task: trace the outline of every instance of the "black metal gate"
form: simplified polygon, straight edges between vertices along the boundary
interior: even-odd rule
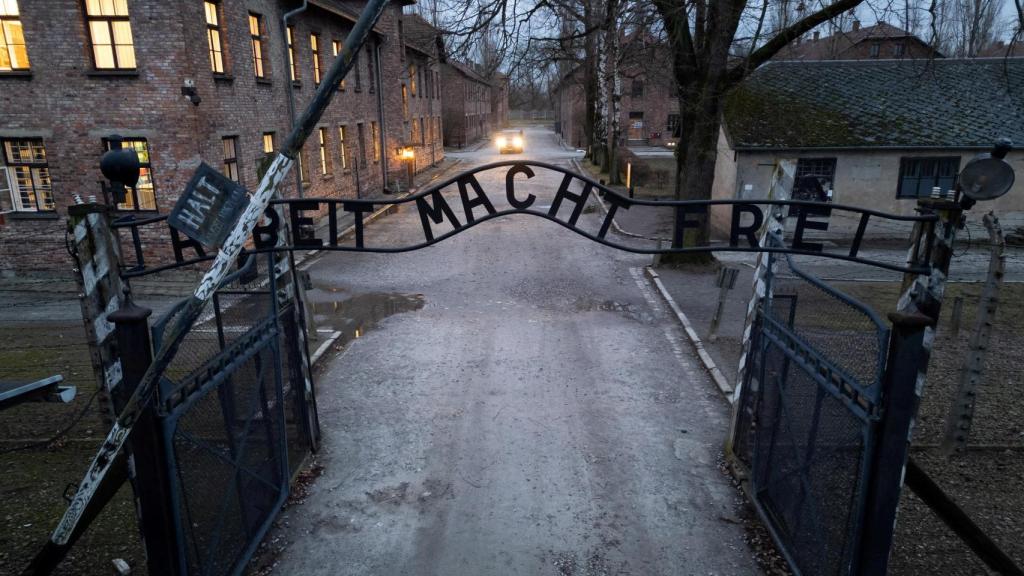
[[[873,310],[799,269],[786,254],[768,254],[764,277],[764,296],[754,319],[749,360],[739,400],[734,454],[749,470],[753,500],[791,566],[808,575],[855,574],[880,410],[881,391],[890,330]]]
[[[177,533],[178,563],[183,573],[202,575],[240,574],[288,494],[290,480],[313,445],[316,425],[305,389],[302,346],[294,299],[279,298],[279,280],[273,272],[275,255],[251,255],[245,267],[227,278],[190,332],[160,383],[157,410],[163,435],[171,508]],[[184,301],[153,324],[154,345],[159,348],[164,331],[184,305]],[[252,283],[244,284],[245,277],[256,278]]]

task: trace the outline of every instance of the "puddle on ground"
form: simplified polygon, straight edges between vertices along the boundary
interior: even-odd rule
[[[343,333],[337,344],[344,344],[362,336],[368,331],[374,329],[384,319],[395,314],[421,309],[426,301],[422,294],[383,293],[363,293],[335,300],[319,301],[315,297],[310,299],[310,304],[318,329],[332,329]],[[325,291],[329,296],[342,294],[333,288]]]
[[[606,300],[602,301],[584,298],[579,298],[574,302],[574,307],[577,312],[600,311],[612,312],[621,314],[626,317],[642,323],[650,323],[654,318],[640,306],[633,304],[616,302],[612,300]]]

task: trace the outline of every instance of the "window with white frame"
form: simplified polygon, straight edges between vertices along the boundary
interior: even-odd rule
[[[13,210],[21,212],[41,212],[55,210],[52,193],[52,188],[45,147],[41,137],[3,140],[3,160],[9,174],[9,186]]]

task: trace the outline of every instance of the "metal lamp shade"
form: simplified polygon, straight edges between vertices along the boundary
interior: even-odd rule
[[[996,199],[1009,191],[1015,180],[1015,175],[1011,166],[1003,159],[994,157],[990,154],[982,154],[969,161],[959,175],[959,182],[962,192],[969,198],[976,201]]]

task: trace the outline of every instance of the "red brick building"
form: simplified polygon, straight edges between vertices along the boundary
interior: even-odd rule
[[[441,66],[442,109],[444,146],[462,147],[473,143],[482,138],[489,138],[494,128],[492,113],[492,99],[493,83],[470,66],[450,59]]]
[[[674,83],[667,68],[650,67],[648,62],[624,66],[620,72],[621,91],[619,124],[620,128],[620,143],[626,145],[664,145],[678,138],[679,116],[679,104]],[[590,145],[584,127],[586,120],[586,106],[582,71],[578,68],[566,74],[555,88],[555,102],[558,131],[566,145],[584,149]],[[660,54],[659,58],[671,58],[670,54],[648,45],[641,54]],[[666,61],[653,59],[649,61]]]
[[[774,60],[847,60],[940,58],[944,56],[912,33],[881,21],[872,26],[862,27],[859,21],[854,20],[851,29],[822,37],[818,31],[813,32],[810,39],[801,38],[785,47],[775,56]]]
[[[441,67],[439,59],[439,31],[417,14],[406,14],[403,21],[406,61],[405,75],[401,85],[405,130],[408,135],[407,144],[415,148],[415,160],[418,170],[432,165],[443,158],[441,84]]]
[[[144,172],[137,188],[118,208],[119,214],[145,216],[168,213],[196,166],[203,160],[252,189],[258,184],[259,168],[267,153],[277,148],[290,130],[289,94],[300,112],[307,104],[364,4],[337,0],[310,0],[308,9],[294,17],[283,34],[282,15],[294,5],[281,0],[10,0],[0,3],[0,16],[7,31],[0,43],[0,276],[39,271],[67,273],[71,264],[64,249],[65,215],[74,195],[103,197],[98,163],[110,135],[119,134],[138,151]],[[410,141],[414,118],[437,116],[438,94],[417,95],[414,116],[403,116],[402,83],[409,83],[409,62],[431,59],[418,47],[404,44],[401,1],[389,6],[357,62],[301,154],[302,191],[298,191],[290,178],[287,196],[350,197],[378,195],[406,171],[398,156],[400,146]],[[435,140],[420,143],[432,149],[432,162],[444,153]]]

